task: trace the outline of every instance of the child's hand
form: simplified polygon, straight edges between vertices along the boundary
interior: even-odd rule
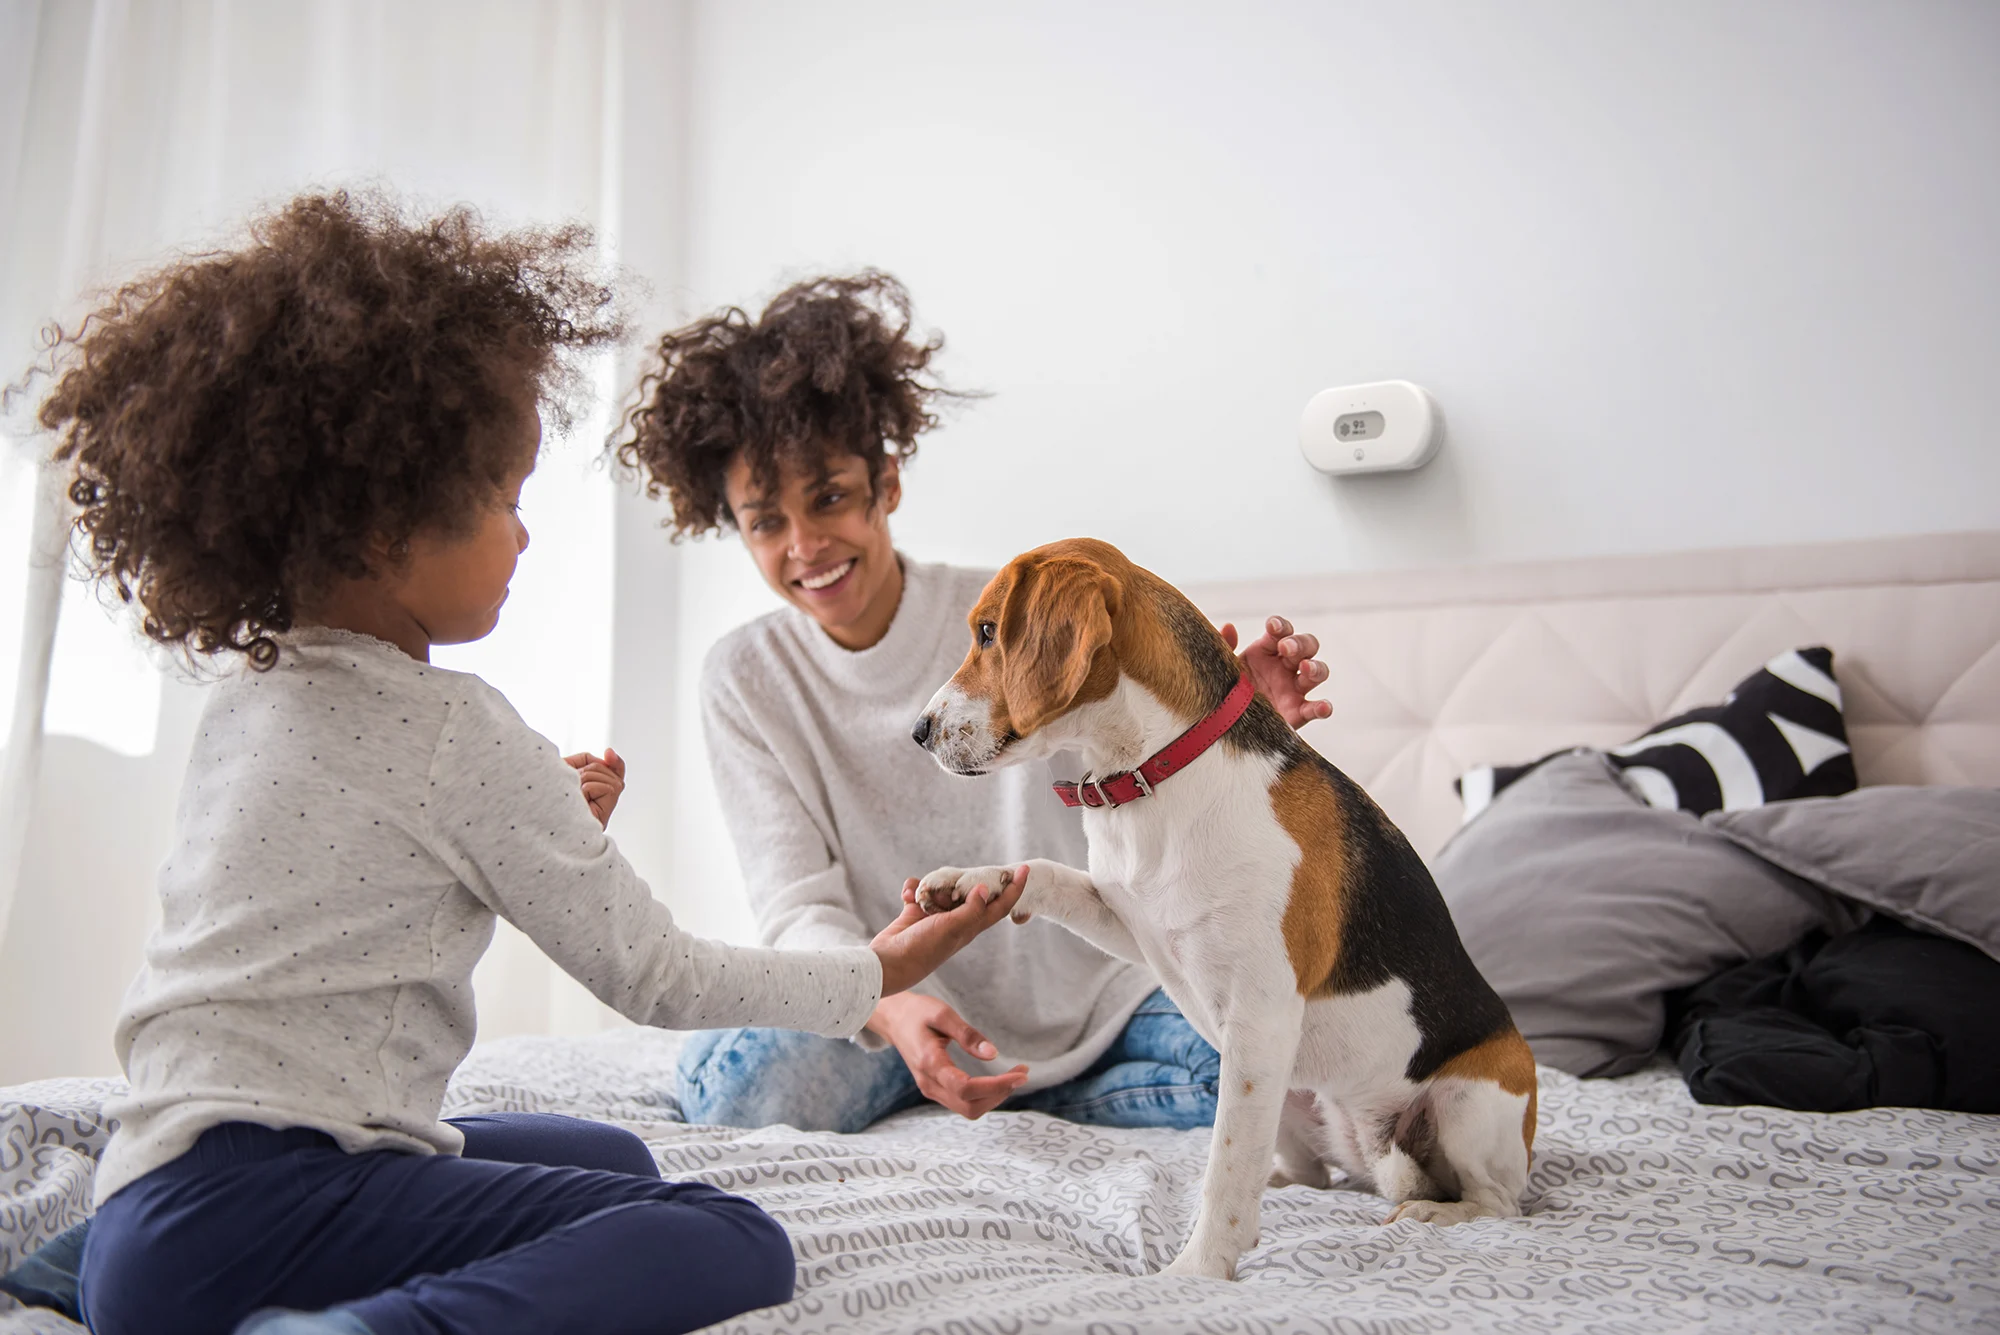
[[[904,909],[898,918],[874,938],[871,944],[881,962],[883,974],[882,995],[899,993],[923,979],[979,934],[1006,917],[1024,890],[1029,869],[1024,865],[1015,869],[1012,883],[1004,889],[983,885],[974,886],[964,902],[947,912],[928,914],[916,902],[917,879],[906,880],[903,893]]]
[[[578,770],[581,790],[594,816],[606,827],[625,785],[626,762],[609,746],[601,758],[586,752],[563,757],[566,763]]]

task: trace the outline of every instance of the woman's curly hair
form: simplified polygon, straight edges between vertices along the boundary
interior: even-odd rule
[[[240,247],[191,255],[122,285],[70,331],[52,324],[28,380],[53,379],[37,417],[58,436],[53,458],[69,465],[79,553],[94,576],[140,607],[146,636],[196,655],[235,651],[261,669],[277,661],[275,639],[332,582],[378,572],[381,552],[421,530],[459,532],[473,526],[508,472],[526,462],[505,425],[530,396],[566,426],[579,377],[574,354],[616,342],[624,330],[613,292],[593,260],[591,233],[580,225],[496,233],[463,206],[429,219],[410,219],[386,196],[343,192],[301,197],[251,223]]]
[[[674,510],[670,525],[677,540],[735,525],[725,494],[726,472],[741,454],[761,487],[773,488],[786,468],[812,470],[839,453],[866,459],[873,489],[890,454],[902,462],[914,455],[918,436],[936,425],[935,400],[967,397],[925,376],[943,337],[914,338],[910,298],[900,282],[884,272],[866,270],[850,276],[822,277],[794,284],[777,295],[756,320],[733,306],[664,335],[657,345],[657,362],[641,381],[612,452],[628,473],[643,473],[648,498],[666,493]]]

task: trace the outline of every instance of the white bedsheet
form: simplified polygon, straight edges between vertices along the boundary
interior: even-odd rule
[[[788,1228],[800,1260],[797,1300],[717,1327],[730,1332],[932,1332],[953,1335],[1011,1332],[1405,1335],[1415,1332],[1896,1331],[2000,1331],[2000,1118],[1889,1109],[1835,1116],[1698,1106],[1668,1068],[1589,1083],[1546,1069],[1528,1217],[1438,1229],[1412,1222],[1384,1228],[1385,1204],[1362,1193],[1288,1188],[1265,1195],[1261,1241],[1234,1284],[1155,1277],[1189,1227],[1207,1133],[1102,1130],[1028,1114],[996,1114],[972,1124],[935,1110],[903,1114],[860,1136],[679,1126],[671,1101],[671,1037],[626,1031],[592,1040],[510,1040],[481,1049],[455,1082],[449,1112],[547,1109],[624,1122],[649,1139],[667,1175],[701,1179],[758,1200]],[[79,1212],[100,1131],[87,1105],[105,1093],[100,1081],[0,1090],[0,1258],[18,1254],[23,1226],[48,1237]],[[0,1331],[76,1331],[70,1324],[22,1313],[0,1317]]]

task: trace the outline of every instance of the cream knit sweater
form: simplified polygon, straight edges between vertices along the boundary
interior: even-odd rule
[[[903,880],[943,865],[1009,865],[1040,856],[1083,867],[1088,859],[1079,817],[1050,793],[1051,765],[1033,762],[974,779],[947,774],[911,739],[911,728],[931,694],[956,670],[970,644],[966,616],[992,572],[904,561],[904,593],[883,640],[859,653],[842,648],[801,612],[784,608],[739,628],[717,644],[705,662],[701,690],[712,770],[765,944],[793,948],[842,946],[865,942],[900,911]],[[999,1059],[981,1064],[954,1049],[953,1059],[977,1074],[1030,1063],[1029,1091],[1076,1077],[1105,1051],[1157,982],[1144,967],[1112,958],[1052,922],[1037,919],[988,930],[916,989],[946,1001],[995,1044]]]

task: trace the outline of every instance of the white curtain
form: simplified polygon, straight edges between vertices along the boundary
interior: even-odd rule
[[[656,206],[672,192],[626,188],[634,132],[673,143],[679,127],[661,123],[678,99],[631,86],[628,65],[657,80],[682,23],[677,7],[634,0],[287,0],[0,0],[0,380],[18,379],[44,321],[86,309],[92,291],[183,247],[226,241],[245,215],[306,189],[353,182],[386,186],[421,207],[468,201],[501,225],[579,217],[598,227],[614,262],[619,232],[668,228],[671,217],[628,217],[627,195]],[[17,395],[0,468],[0,698],[8,721],[0,797],[0,1014],[61,1013],[59,1032],[0,1033],[0,1080],[107,1069],[109,1022],[137,956],[200,690],[167,673],[65,568],[66,503]],[[500,630],[482,644],[440,652],[440,662],[484,675],[564,749],[602,748],[609,729],[614,492],[595,457],[614,407],[619,371],[606,360],[595,415],[550,448],[523,501],[534,540]],[[606,1014],[518,939],[502,939],[480,975],[484,1032],[595,1028]]]

